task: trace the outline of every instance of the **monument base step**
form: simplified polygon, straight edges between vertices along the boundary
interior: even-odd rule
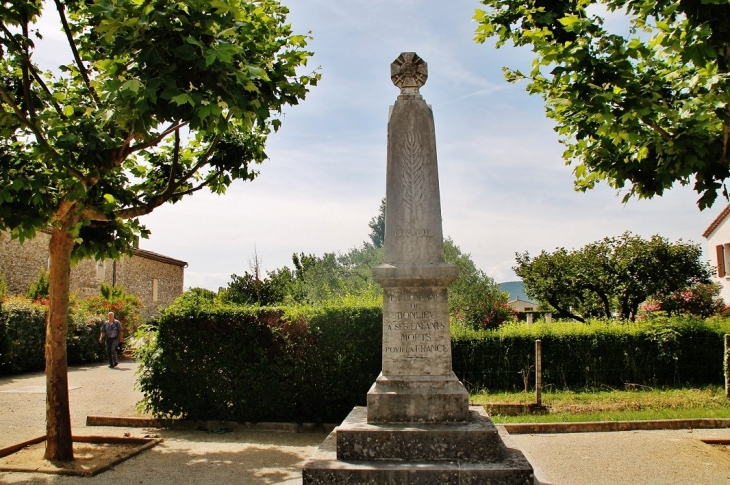
[[[345,461],[359,460],[376,461],[449,461],[472,462],[496,462],[502,459],[506,449],[495,427],[481,406],[469,407],[469,420],[464,423],[403,423],[373,424],[367,422],[367,408],[356,406],[337,429],[337,459]]]
[[[334,430],[304,465],[302,473],[303,485],[326,485],[335,484],[368,485],[384,484],[395,485],[434,484],[475,485],[479,484],[502,485],[532,485],[535,481],[532,467],[520,450],[505,446],[502,438],[498,433],[494,435],[490,429],[496,430],[482,408],[469,410],[474,420],[464,424],[410,424],[372,425],[364,422],[365,408],[355,408],[342,425]],[[466,459],[444,460],[439,448],[446,455],[460,454],[463,444],[467,443],[471,438],[477,448],[481,445],[485,455],[482,460],[477,460],[478,453],[469,452]],[[371,459],[338,459],[338,450],[341,457],[368,456]],[[402,459],[388,459],[383,456],[402,456]],[[411,451],[405,449],[409,444]]]

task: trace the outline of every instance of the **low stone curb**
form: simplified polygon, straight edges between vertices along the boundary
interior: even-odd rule
[[[299,433],[310,432],[318,432],[329,433],[338,425],[332,424],[317,425],[313,423],[285,423],[269,422],[253,423],[249,422],[241,423],[229,421],[202,421],[178,419],[165,419],[130,417],[96,416],[87,416],[86,426],[131,427],[203,430],[212,432],[250,430]]]
[[[730,427],[730,419],[726,418],[697,418],[695,419],[680,419],[658,420],[598,422],[554,423],[518,423],[501,425],[509,434],[541,434],[564,433],[605,432],[616,431],[653,430],[688,429],[701,429],[724,428]]]
[[[730,418],[696,418],[694,419],[680,419],[658,420],[590,422],[528,423],[497,424],[511,434],[541,434],[598,432],[649,430],[730,428]],[[313,423],[285,423],[269,422],[253,423],[249,422],[241,423],[229,421],[200,421],[177,419],[165,419],[130,417],[87,416],[86,426],[158,428],[201,430],[216,432],[228,430],[232,431],[251,430],[300,433],[309,432],[317,432],[330,433],[337,425],[335,424],[317,425]]]

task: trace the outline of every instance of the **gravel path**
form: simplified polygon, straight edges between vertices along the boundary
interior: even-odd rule
[[[302,433],[242,430],[220,434],[207,432],[111,427],[85,427],[86,415],[119,416],[135,416],[140,394],[134,387],[137,364],[125,359],[117,369],[110,369],[103,363],[69,369],[70,398],[73,432],[78,435],[133,436],[158,435],[166,439],[163,443],[93,478],[84,478],[25,473],[0,473],[0,483],[69,484],[213,484],[301,484],[301,465],[326,436],[321,432]],[[609,485],[634,484],[730,484],[730,454],[698,440],[709,437],[730,439],[730,429],[710,430],[644,431],[596,433],[510,435],[511,442],[525,452],[543,483],[566,485],[581,484]],[[0,448],[45,434],[45,378],[42,372],[0,378]]]

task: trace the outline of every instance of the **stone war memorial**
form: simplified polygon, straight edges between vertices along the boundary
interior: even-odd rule
[[[427,64],[415,53],[401,53],[391,66],[391,78],[401,92],[389,113],[388,134],[384,263],[373,269],[373,279],[384,288],[382,360],[382,371],[367,394],[367,407],[356,407],[313,454],[303,468],[303,484],[532,484],[534,479],[532,467],[520,451],[507,446],[482,407],[469,407],[469,394],[453,372],[448,312],[448,285],[458,277],[458,269],[444,260],[443,240],[433,111],[418,92],[428,78]]]

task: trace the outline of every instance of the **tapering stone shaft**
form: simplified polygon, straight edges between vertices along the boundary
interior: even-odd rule
[[[465,421],[468,416],[468,394],[453,373],[450,341],[447,285],[459,276],[457,268],[444,262],[443,240],[434,121],[432,111],[418,91],[427,78],[427,64],[414,53],[403,53],[391,66],[392,80],[402,91],[391,110],[388,126],[388,144],[384,264],[373,269],[373,279],[384,287],[383,330],[383,361],[382,372],[368,394],[368,422],[434,422]]]

